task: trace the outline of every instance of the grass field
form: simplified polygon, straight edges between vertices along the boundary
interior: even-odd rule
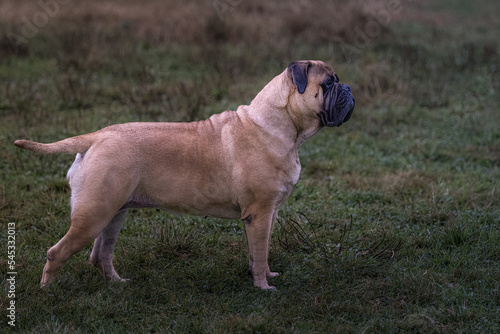
[[[373,1],[369,7],[359,2],[322,1],[252,2],[218,0],[200,5],[195,1],[112,1],[65,2],[47,11],[34,2],[6,0],[0,6],[0,226],[2,282],[2,328],[25,333],[500,333],[500,322],[500,52],[498,39],[500,7],[495,1]],[[177,215],[151,210],[130,210],[115,249],[115,266],[120,276],[131,279],[127,284],[106,282],[87,261],[91,247],[74,256],[62,269],[57,281],[44,289],[38,287],[47,250],[69,230],[69,189],[65,175],[75,156],[65,155],[43,156],[14,148],[13,141],[20,138],[48,142],[96,130],[111,124],[135,121],[192,121],[250,102],[257,92],[290,62],[299,59],[321,59],[332,65],[344,83],[351,84],[357,105],[350,121],[337,129],[325,129],[304,144],[301,151],[302,175],[291,197],[280,210],[271,245],[270,267],[282,275],[269,281],[279,290],[271,293],[254,288],[247,272],[246,242],[242,222]],[[15,298],[9,298],[7,240],[11,224],[15,222]],[[8,304],[15,300],[15,329],[8,325]]]

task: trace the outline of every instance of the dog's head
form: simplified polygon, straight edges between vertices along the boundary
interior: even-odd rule
[[[295,104],[303,112],[308,113],[319,121],[321,126],[338,127],[349,120],[353,112],[355,101],[349,86],[340,83],[337,74],[329,67],[324,63],[320,61],[297,61],[290,64],[287,69],[289,77],[295,86],[291,96],[295,95]]]

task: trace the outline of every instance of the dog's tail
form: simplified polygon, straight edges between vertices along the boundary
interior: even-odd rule
[[[82,135],[80,136],[72,137],[53,143],[44,144],[27,140],[17,140],[13,143],[17,148],[25,149],[44,154],[63,153],[83,153],[87,151],[91,146],[93,142],[88,135]]]

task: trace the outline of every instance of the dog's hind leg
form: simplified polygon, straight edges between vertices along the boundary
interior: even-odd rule
[[[72,202],[71,227],[64,237],[54,246],[47,253],[47,261],[45,265],[41,282],[42,286],[53,280],[57,273],[68,259],[74,254],[80,251],[89,245],[110,225],[109,229],[104,234],[104,244],[106,244],[106,238],[115,239],[127,210],[120,210],[126,200],[127,195],[123,189],[113,189],[106,187],[98,188],[89,187],[85,189],[82,187],[72,194]],[[113,192],[122,196],[112,196]],[[109,250],[109,245],[103,247]],[[97,258],[101,260],[99,252]]]
[[[101,219],[98,221],[91,221],[91,217],[86,216],[72,215],[71,227],[64,237],[55,245],[48,250],[47,255],[47,261],[44,268],[41,283],[42,287],[53,280],[58,272],[71,256],[85,248],[87,246],[91,244],[92,240],[96,238],[106,226],[110,219]]]
[[[104,278],[111,281],[128,281],[120,277],[115,270],[113,264],[113,251],[120,231],[128,210],[127,209],[123,209],[117,213],[108,225],[98,236],[95,240],[92,252],[89,261],[95,266],[96,266]]]

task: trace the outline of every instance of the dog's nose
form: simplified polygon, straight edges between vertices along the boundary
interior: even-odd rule
[[[341,84],[341,87],[345,89],[350,92],[351,92],[351,87],[348,85]]]

